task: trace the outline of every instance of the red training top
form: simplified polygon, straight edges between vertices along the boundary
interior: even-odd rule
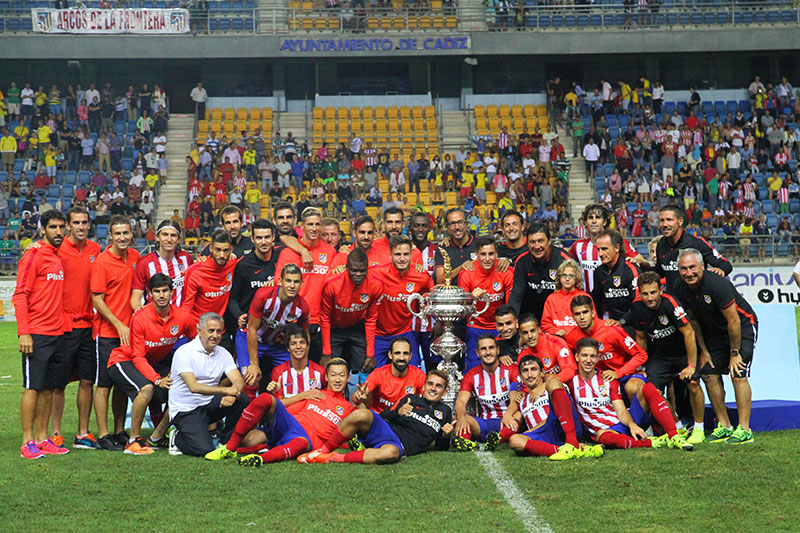
[[[496,326],[494,315],[497,308],[509,301],[513,285],[514,269],[510,268],[503,272],[498,272],[495,263],[490,271],[485,271],[480,265],[478,260],[474,260],[474,271],[462,270],[458,277],[458,285],[470,293],[477,287],[487,291],[489,299],[489,307],[478,316],[471,318],[468,325],[475,328],[486,330],[494,330]],[[480,301],[475,303],[478,310],[483,309],[484,303]]]
[[[81,249],[68,238],[64,239],[57,252],[62,261],[66,283],[64,285],[64,310],[72,329],[85,328],[90,328],[94,319],[94,310],[91,298],[90,283],[92,264],[102,251],[100,245],[87,239]]]
[[[592,337],[600,343],[600,358],[597,365],[597,369],[604,370],[608,369],[617,373],[620,378],[634,373],[647,362],[648,355],[620,326],[608,326],[595,317],[592,331],[587,335],[578,327],[572,328],[567,334],[565,338],[570,348],[574,351],[578,340],[585,337]]]
[[[374,357],[374,337],[380,300],[383,293],[383,286],[369,275],[360,286],[354,285],[348,273],[344,272],[327,280],[324,286],[321,302],[320,324],[323,348],[323,354],[330,354],[332,349],[330,338],[331,327],[345,329],[353,326],[363,319],[365,323],[367,357]]]
[[[398,377],[391,374],[392,366],[390,364],[376,369],[370,374],[365,382],[367,390],[372,392],[370,409],[378,413],[390,408],[399,400],[408,394],[421,394],[426,378],[426,374],[418,368],[413,366],[408,366],[406,376]]]
[[[126,250],[125,257],[120,257],[111,252],[112,246],[109,246],[94,262],[92,266],[90,289],[92,293],[104,294],[105,303],[116,318],[128,326],[133,312],[130,303],[134,271],[140,256],[139,252],[132,248]],[[120,338],[117,329],[98,312],[95,316],[95,332],[98,337],[113,338]]]
[[[412,315],[407,306],[407,301],[410,294],[415,293],[428,293],[433,287],[433,282],[427,272],[418,272],[412,267],[407,270],[405,274],[401,274],[391,263],[380,267],[376,267],[371,274],[383,285],[384,293],[378,311],[376,334],[382,336],[392,336],[401,334],[411,330],[411,321]]]
[[[223,316],[228,303],[232,282],[233,272],[237,263],[236,259],[231,256],[225,265],[221,267],[211,258],[199,263],[194,264],[186,270],[184,281],[184,300],[180,306],[190,312],[196,322],[201,315],[207,312],[214,312]]]
[[[315,400],[306,400],[293,404],[287,408],[288,412],[294,416],[297,421],[305,430],[311,439],[312,449],[320,449],[344,418],[356,409],[348,402],[341,393],[335,393],[327,389],[323,391],[325,399],[319,401]]]
[[[71,331],[71,324],[66,324],[63,308],[64,276],[63,266],[55,248],[44,240],[40,240],[38,248],[31,248],[25,251],[19,262],[16,289],[12,298],[17,320],[18,335],[41,335],[58,336],[64,334],[65,328]]]
[[[291,263],[295,264],[301,268],[303,276],[303,283],[298,293],[308,302],[311,324],[320,324],[320,313],[322,290],[337,253],[335,249],[320,239],[313,248],[309,248],[300,237],[299,243],[307,248],[313,258],[313,268],[310,270],[304,269],[300,254],[288,248],[284,248],[281,252],[275,268],[276,276],[279,277],[284,265]]]

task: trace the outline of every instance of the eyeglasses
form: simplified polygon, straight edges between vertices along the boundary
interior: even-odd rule
[[[459,226],[467,224],[465,219],[460,219],[462,220],[456,220],[448,221],[447,224],[449,226]]]

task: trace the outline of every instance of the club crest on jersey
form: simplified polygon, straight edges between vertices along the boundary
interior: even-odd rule
[[[228,273],[226,276],[226,280],[229,281],[233,280],[232,279],[232,273]]]
[[[179,331],[179,326],[175,325],[174,325],[170,327],[170,334],[173,335],[177,335]]]
[[[603,396],[607,396],[608,395],[608,391],[606,386],[604,385],[600,385],[598,388],[598,393]]]
[[[621,276],[613,276],[612,280],[613,284],[615,287],[619,287],[621,283]]]
[[[659,321],[662,325],[666,325],[668,324],[668,320],[667,316],[663,315],[660,315],[659,317]]]
[[[90,262],[94,262],[95,258],[94,254],[89,256]]]
[[[545,357],[543,360],[544,365],[547,367],[549,367],[551,364],[551,358],[549,357]]]
[[[406,288],[407,292],[411,293],[414,292],[415,286],[415,284],[413,283],[407,283]]]
[[[710,295],[704,295],[704,302],[705,300],[706,304],[710,304],[711,303],[711,299]]]
[[[506,379],[505,377],[501,377],[499,382],[501,386],[505,385],[507,380]]]
[[[323,253],[322,253],[320,254],[319,255],[319,261],[324,264],[327,260],[327,254]]]
[[[337,414],[342,415],[343,415],[343,408],[337,404],[336,409]]]
[[[549,277],[553,280],[557,279],[556,278],[556,269],[550,269],[549,272]]]
[[[317,381],[315,378],[311,378],[309,381],[309,386],[312,387],[317,387]]]
[[[432,268],[434,266],[435,262],[434,258],[433,257],[429,257],[427,260],[428,268]]]
[[[360,296],[360,300],[364,303],[368,302],[369,300],[369,295],[367,294],[361,294]]]
[[[600,352],[604,352],[605,350],[604,343],[600,342],[599,343],[599,350]]]
[[[497,281],[496,281],[494,282],[493,283],[493,290],[496,291],[500,291],[502,287],[502,286],[501,282]]]
[[[434,410],[434,416],[438,419],[442,419],[443,415],[443,413],[439,410]]]
[[[474,252],[473,251],[470,255],[471,260],[473,260],[473,261],[477,259],[477,254]]]
[[[408,394],[413,394],[414,392],[414,387],[412,386],[408,386],[405,388],[405,392]]]

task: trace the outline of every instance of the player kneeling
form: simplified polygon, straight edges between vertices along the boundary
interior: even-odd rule
[[[519,455],[547,456],[552,460],[565,460],[583,457],[599,457],[603,455],[603,446],[596,445],[581,449],[579,442],[582,433],[579,418],[565,390],[561,388],[549,392],[545,384],[544,364],[536,357],[529,355],[523,357],[519,363],[519,373],[527,392],[518,402],[512,402],[503,418],[503,430],[501,430],[501,439],[510,432],[509,446]],[[519,418],[523,419],[529,431],[519,434],[512,432],[519,427]]]
[[[448,439],[454,428],[450,422],[452,415],[450,407],[440,401],[447,388],[447,375],[443,372],[435,369],[428,372],[421,396],[408,394],[398,400],[392,408],[382,411],[380,415],[368,409],[358,409],[345,418],[322,447],[297,458],[300,463],[326,463],[333,462],[375,464],[397,463],[403,455],[409,456],[426,452],[432,442],[437,441],[437,448],[447,448]],[[332,453],[356,434],[366,449],[342,454]]]
[[[652,383],[646,383],[641,390],[645,403],[641,404],[638,395],[632,400],[630,410],[626,408],[617,380],[607,381],[603,379],[602,374],[596,367],[599,360],[599,342],[591,337],[584,337],[576,342],[578,373],[568,384],[584,427],[591,433],[597,443],[616,448],[649,447],[658,448],[666,445],[670,447],[691,451],[694,447],[686,441],[684,437],[677,433],[671,410]],[[651,415],[662,427],[666,433],[658,437],[646,438],[645,429],[651,422]]]

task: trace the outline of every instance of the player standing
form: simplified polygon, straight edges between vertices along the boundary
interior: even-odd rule
[[[426,272],[420,272],[411,267],[411,238],[399,234],[391,240],[391,264],[375,268],[372,274],[376,280],[382,284],[384,294],[378,309],[375,343],[375,361],[377,368],[388,364],[387,352],[393,339],[401,336],[407,338],[411,344],[411,365],[420,367],[419,350],[411,327],[412,315],[407,306],[408,296],[413,293],[428,293],[433,287],[433,281]]]
[[[725,442],[731,444],[741,444],[753,442],[754,436],[749,424],[751,411],[751,389],[748,381],[758,330],[757,317],[749,304],[728,279],[703,266],[705,257],[699,250],[689,248],[681,251],[678,257],[678,266],[680,277],[675,283],[673,292],[685,306],[700,347],[700,360],[698,364],[713,408],[719,422],[717,427],[710,436],[711,442]],[[734,429],[729,419],[724,399],[724,391],[721,378],[722,374],[729,374],[733,383],[740,424]]]
[[[490,334],[496,337],[498,333],[495,327],[494,314],[497,309],[508,302],[513,286],[514,274],[513,269],[508,269],[502,272],[497,271],[497,245],[493,237],[485,236],[475,239],[475,246],[477,258],[473,263],[473,269],[461,271],[458,282],[459,286],[476,297],[480,297],[485,294],[488,302],[477,302],[478,310],[485,305],[485,309],[480,315],[471,317],[468,322],[466,332],[466,356],[464,366],[465,372],[480,364],[477,354],[477,339],[484,334]]]
[[[92,295],[92,301],[96,310],[94,331],[96,332],[96,367],[94,404],[99,436],[98,444],[102,449],[116,451],[122,450],[130,438],[124,430],[127,399],[122,389],[115,388],[112,400],[112,409],[114,420],[114,435],[110,434],[108,424],[108,397],[113,384],[107,370],[109,357],[113,349],[130,343],[130,335],[129,324],[133,311],[130,304],[133,279],[136,265],[140,257],[139,252],[131,247],[133,237],[129,218],[115,214],[109,222],[109,237],[112,244],[99,255],[92,265],[90,288]]]
[[[619,321],[628,311],[632,303],[637,296],[637,280],[641,272],[638,266],[634,263],[625,259],[622,254],[624,240],[619,232],[615,230],[605,230],[596,237],[595,244],[601,263],[594,271],[593,276],[594,281],[591,293],[595,304],[598,317],[607,318]]]
[[[20,407],[23,443],[20,456],[27,459],[40,459],[46,454],[59,455],[69,453],[67,448],[56,444],[48,438],[48,423],[50,419],[53,389],[62,382],[66,383],[71,369],[64,365],[59,365],[67,374],[64,378],[53,374],[56,351],[63,350],[65,324],[63,308],[64,276],[63,264],[56,251],[62,244],[66,227],[66,217],[58,211],[50,210],[42,214],[41,221],[44,237],[37,246],[25,251],[19,263],[16,289],[12,298],[16,314],[19,339],[19,348],[22,355],[23,392]]]
[[[210,259],[193,265],[187,271],[185,277],[184,298],[181,307],[188,311],[196,322],[202,314],[211,312],[222,315],[227,307],[232,284],[233,272],[237,263],[233,253],[233,242],[230,234],[225,230],[217,230],[213,232],[210,246]]]
[[[323,362],[331,358],[344,358],[352,369],[368,372],[375,368],[374,350],[375,346],[375,331],[379,304],[383,293],[381,284],[368,276],[368,257],[362,250],[357,248],[347,256],[346,272],[332,277],[325,284],[322,295],[320,321],[322,342]]]
[[[431,226],[430,216],[422,212],[412,214],[409,223],[409,234],[412,239],[412,263],[415,250],[420,252],[420,262],[431,278],[435,281],[435,257],[438,246],[428,240]],[[434,369],[442,359],[430,353],[430,346],[432,341],[433,317],[428,317],[421,319],[415,316],[412,319],[412,330],[419,346],[426,369]]]
[[[461,382],[461,387],[455,406],[456,427],[453,445],[458,451],[475,451],[479,446],[473,439],[485,442],[488,434],[501,432],[501,420],[508,407],[512,388],[518,381],[518,371],[516,365],[501,365],[499,361],[497,343],[492,335],[483,335],[478,340],[478,355],[480,359],[480,365],[467,372]],[[473,396],[477,398],[478,406],[477,418],[467,414],[467,404]]]
[[[131,307],[135,310],[142,306],[142,298],[147,296],[145,292],[148,280],[157,273],[167,274],[173,282],[172,303],[180,306],[183,300],[184,280],[184,273],[194,261],[190,253],[179,249],[181,238],[181,230],[170,220],[164,220],[159,225],[156,231],[156,250],[144,256],[138,261],[132,286]]]
[[[77,395],[78,431],[73,442],[73,448],[94,449],[98,447],[96,437],[88,430],[93,400],[96,358],[96,345],[92,336],[92,323],[94,316],[90,287],[90,279],[93,261],[101,254],[100,245],[88,239],[88,235],[91,225],[88,211],[81,207],[72,207],[67,214],[69,234],[58,248],[58,254],[62,261],[65,279],[63,305],[68,320],[67,329],[71,320],[71,330],[64,333],[63,346],[64,361],[68,364],[67,380],[72,375],[76,375],[79,380]],[[63,443],[61,424],[65,400],[63,387],[57,387],[53,394],[52,420],[53,434],[50,439],[59,444]]]

